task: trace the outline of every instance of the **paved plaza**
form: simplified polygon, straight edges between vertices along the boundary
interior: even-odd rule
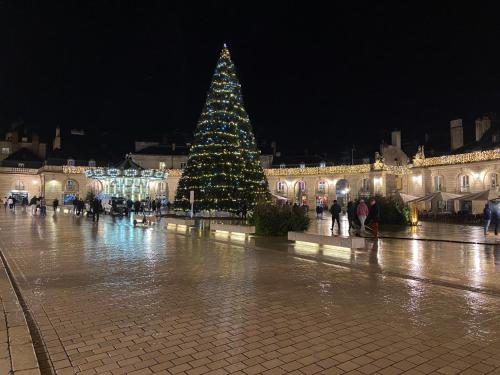
[[[465,374],[500,373],[500,255],[498,246],[383,239],[359,251],[287,245],[275,239],[255,239],[247,242],[227,236],[218,237],[196,232],[188,234],[165,229],[162,223],[151,228],[134,228],[130,220],[105,217],[96,225],[90,219],[61,214],[42,217],[1,211],[0,216],[0,246],[34,322],[31,328],[41,336],[42,342],[34,342],[42,374],[172,374],[368,374]]]

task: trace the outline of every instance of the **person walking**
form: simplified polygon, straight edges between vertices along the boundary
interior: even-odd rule
[[[154,213],[156,213],[157,206],[156,199],[153,199],[151,202],[151,211]]]
[[[375,238],[378,239],[379,233],[380,211],[380,209],[375,199],[372,199],[367,220],[367,221],[372,229]]]
[[[58,209],[59,202],[57,198],[56,197],[53,201],[53,210],[55,214],[57,211],[57,207]]]
[[[99,216],[102,209],[102,205],[101,200],[100,201],[97,197],[93,200],[92,204],[93,220],[93,222],[98,222],[99,220]]]
[[[7,196],[5,196],[3,202],[5,211],[7,208],[8,204],[8,200]]]
[[[360,233],[363,233],[365,230],[365,222],[369,212],[369,210],[366,204],[363,199],[361,199],[358,205],[356,210],[356,214],[360,222]]]
[[[332,225],[331,230],[333,233],[335,222],[337,222],[338,226],[338,231],[340,235],[341,230],[340,219],[341,208],[339,204],[338,205],[337,200],[334,200],[332,205],[330,209],[330,213],[332,214]]]
[[[486,236],[488,235],[488,231],[492,216],[492,212],[488,202],[487,204],[486,202],[483,212],[483,216],[484,230],[484,235]]]
[[[348,231],[350,232],[352,228],[356,213],[354,202],[350,200],[347,205],[347,213],[348,217],[349,227]]]

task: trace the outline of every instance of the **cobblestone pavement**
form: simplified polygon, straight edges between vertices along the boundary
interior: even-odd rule
[[[213,241],[201,236],[184,236],[159,226],[155,229],[135,228],[124,220],[104,217],[98,225],[86,219],[62,215],[44,218],[0,212],[0,244],[41,333],[50,360],[41,364],[42,369],[53,367],[61,374],[190,374],[357,374],[500,373],[500,298],[490,295],[318,262],[295,258],[286,252],[249,250],[239,245]],[[441,259],[423,258],[429,265]],[[378,256],[383,258],[387,251],[380,248]]]

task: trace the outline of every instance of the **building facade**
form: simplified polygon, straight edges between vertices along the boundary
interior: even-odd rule
[[[488,116],[476,121],[476,144],[481,144],[481,149],[469,151],[464,145],[462,123],[458,120],[450,121],[451,153],[443,156],[426,157],[423,145],[419,148],[416,154],[409,157],[401,148],[401,132],[393,132],[391,145],[382,144],[373,163],[350,165],[328,165],[319,162],[317,166],[301,165],[291,168],[282,165],[277,168],[269,168],[273,160],[267,155],[261,158],[271,193],[278,200],[286,200],[313,208],[318,205],[329,206],[335,198],[343,206],[348,200],[376,195],[389,196],[405,196],[406,201],[440,192],[454,195],[454,199],[443,198],[444,195],[418,203],[420,209],[438,212],[453,212],[460,211],[476,213],[481,212],[485,202],[456,199],[471,193],[490,191],[492,197],[498,196],[500,177],[500,145],[498,141],[498,126],[493,126]],[[49,203],[56,198],[63,204],[68,204],[73,196],[85,198],[89,192],[95,193],[104,192],[114,194],[115,190],[98,179],[85,172],[93,168],[98,168],[92,160],[80,163],[68,158],[66,165],[51,165],[49,159],[36,168],[26,168],[24,162],[0,161],[0,193],[2,198],[11,195],[19,197],[45,196]],[[128,156],[130,161],[147,170],[159,170],[164,175],[148,185],[147,195],[152,198],[160,197],[173,202],[178,182],[188,158],[183,151],[178,154],[173,144],[171,154],[155,145],[148,145]],[[133,198],[145,199],[144,193],[136,193]],[[121,186],[117,193],[130,191]]]

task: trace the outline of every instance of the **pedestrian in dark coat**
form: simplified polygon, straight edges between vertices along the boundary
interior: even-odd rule
[[[330,209],[330,213],[332,214],[332,225],[331,229],[333,232],[335,223],[336,221],[338,225],[339,234],[341,230],[340,219],[341,208],[340,206],[337,202],[337,200],[334,200],[332,205]]]
[[[349,226],[349,231],[351,230],[356,213],[355,205],[353,201],[349,201],[347,205],[347,211]]]
[[[375,238],[378,238],[379,234],[380,211],[380,209],[375,199],[372,199],[367,220],[373,232]]]

